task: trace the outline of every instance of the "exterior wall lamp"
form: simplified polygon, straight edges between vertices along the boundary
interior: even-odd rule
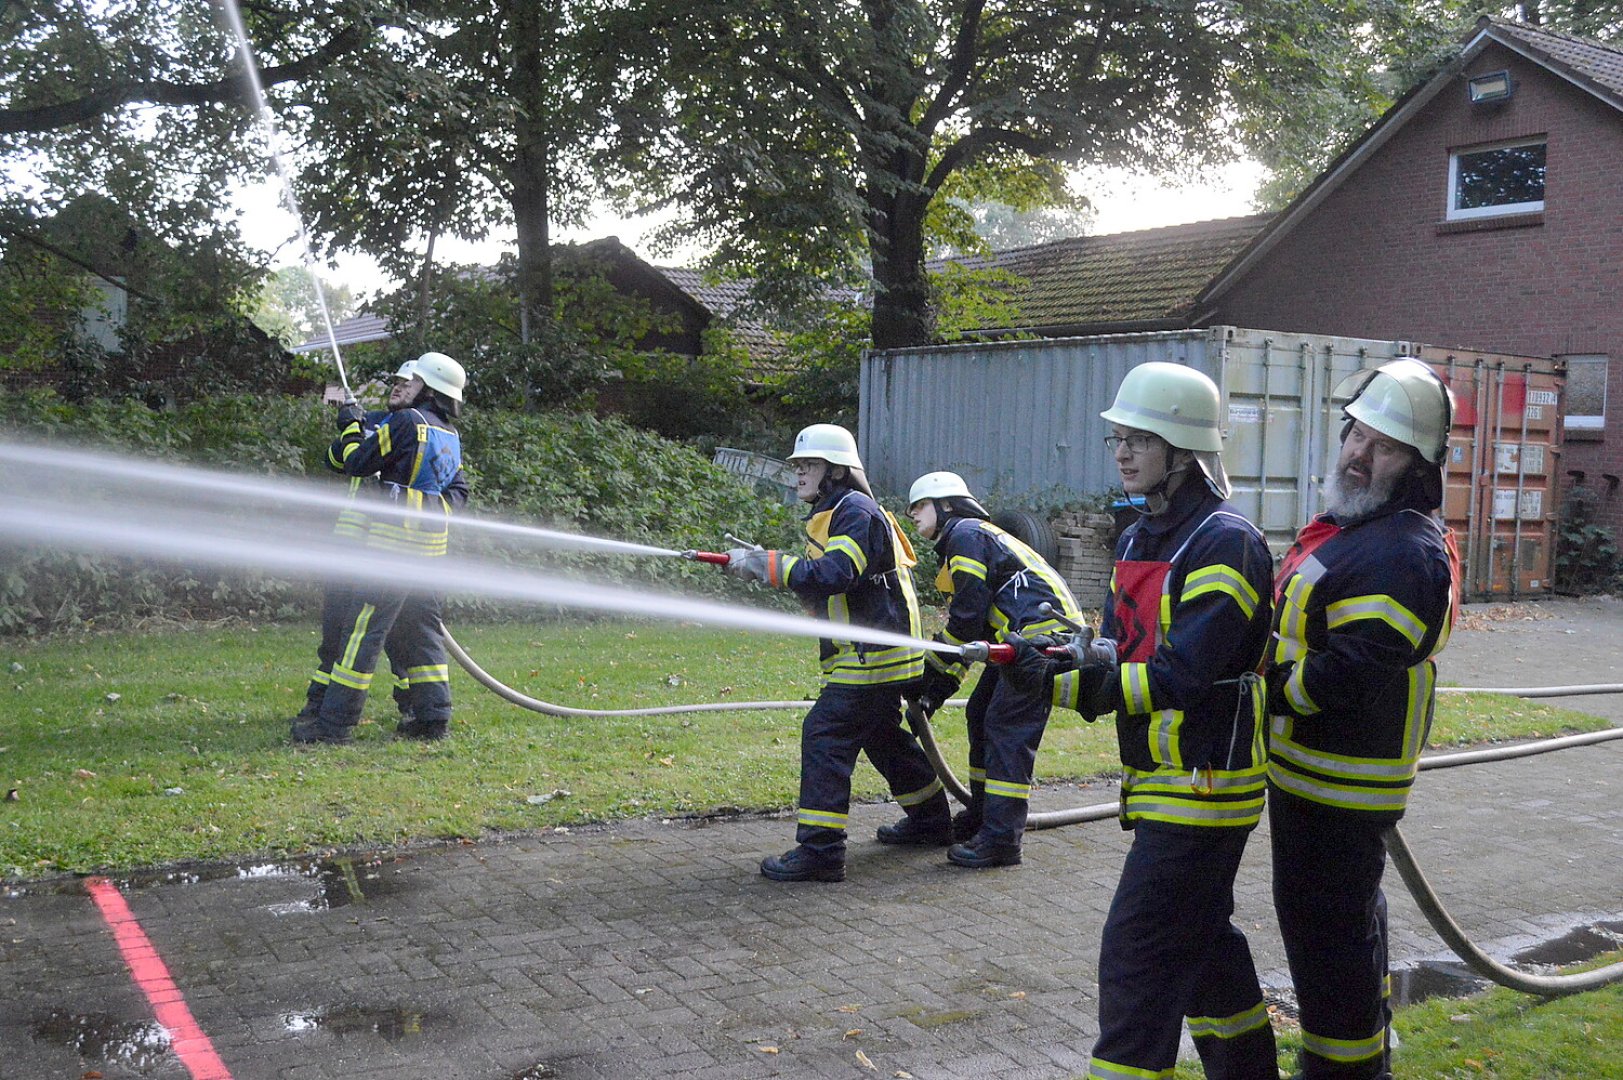
[[[1475,105],[1501,104],[1511,98],[1515,90],[1515,85],[1507,69],[1471,77],[1468,81],[1468,93],[1470,102]]]

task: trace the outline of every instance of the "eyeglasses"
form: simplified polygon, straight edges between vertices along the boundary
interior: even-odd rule
[[[1154,436],[1146,433],[1137,432],[1124,436],[1109,436],[1104,438],[1104,444],[1113,456],[1124,443],[1129,452],[1135,455],[1144,453],[1154,445]]]

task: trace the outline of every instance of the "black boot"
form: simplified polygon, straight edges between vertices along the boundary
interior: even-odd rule
[[[352,728],[348,726],[326,724],[318,717],[307,720],[294,722],[290,735],[292,742],[297,745],[326,744],[349,744],[352,740]]]
[[[892,845],[929,846],[946,846],[954,841],[952,821],[943,817],[926,819],[922,816],[908,816],[895,823],[879,826],[876,835],[879,842]]]
[[[781,856],[769,856],[761,861],[760,874],[774,881],[815,881],[838,882],[845,879],[845,868],[843,854],[838,856],[821,855],[803,846],[798,846]]]
[[[955,865],[977,869],[1019,864],[1021,860],[1021,847],[1019,843],[996,840],[983,833],[979,833],[967,841],[955,844],[948,851],[948,860]]]
[[[422,720],[409,713],[402,716],[395,730],[398,736],[420,740],[437,740],[445,738],[448,733],[448,720]]]

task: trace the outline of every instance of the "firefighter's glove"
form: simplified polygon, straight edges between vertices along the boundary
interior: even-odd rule
[[[725,573],[746,582],[760,582],[776,587],[783,586],[783,558],[781,552],[769,549],[737,547],[729,550]]]
[[[365,411],[358,402],[351,401],[343,404],[339,409],[337,414],[339,430],[343,431],[353,424],[364,425]]]
[[[1268,668],[1265,678],[1267,692],[1266,703],[1266,711],[1269,716],[1292,716],[1294,712],[1286,697],[1285,687],[1294,669],[1295,661],[1291,661]]]
[[[1015,660],[1000,669],[1002,676],[1012,688],[1023,693],[1031,694],[1046,690],[1054,676],[1060,672],[1075,667],[1074,663],[1065,664],[1068,657],[1056,657],[1048,655],[1047,650],[1055,645],[1055,639],[1042,635],[1027,639],[1015,633],[1009,633],[1004,640],[1015,649]]]
[[[1116,642],[1107,638],[1096,638],[1089,642],[1075,641],[1068,647],[1077,661],[1075,710],[1090,722],[1102,715],[1116,712],[1122,703]]]
[[[927,717],[933,715],[959,688],[960,678],[951,672],[930,662],[927,657],[920,693],[917,698],[918,705]]]

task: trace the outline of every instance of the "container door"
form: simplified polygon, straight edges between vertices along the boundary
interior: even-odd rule
[[[1553,592],[1554,542],[1558,534],[1557,461],[1560,451],[1564,368],[1551,359],[1427,347],[1420,354],[1450,386],[1456,400],[1446,477],[1444,518],[1458,536],[1463,563],[1463,596],[1470,600],[1538,598]]]

